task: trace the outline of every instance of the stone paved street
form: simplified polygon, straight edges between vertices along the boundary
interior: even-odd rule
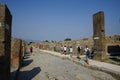
[[[92,70],[76,64],[71,61],[62,59],[51,55],[44,52],[41,52],[36,50],[32,55],[26,57],[26,59],[24,61],[23,66],[20,71],[19,75],[18,80],[117,80],[115,79],[110,75],[103,72]]]

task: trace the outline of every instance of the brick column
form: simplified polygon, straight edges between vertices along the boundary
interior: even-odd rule
[[[105,55],[105,43],[106,45],[105,40],[105,35],[104,22],[104,12],[101,11],[93,15],[93,33],[94,45],[95,53],[93,54],[95,54],[94,58],[97,60],[101,60],[105,59],[106,55],[105,57],[106,53]]]
[[[0,4],[0,80],[9,80],[10,78],[10,64],[11,58],[10,60],[11,48],[11,28],[12,20],[12,16],[9,10],[5,4]]]
[[[17,69],[20,68],[22,59],[22,40],[21,39],[13,38],[12,37],[12,41],[11,44],[12,42],[11,47],[11,56],[12,56],[11,61],[12,65],[11,63],[11,67],[13,67]]]

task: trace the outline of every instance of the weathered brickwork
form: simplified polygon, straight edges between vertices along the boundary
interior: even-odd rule
[[[27,42],[26,44],[26,42],[21,40],[22,39],[12,38],[11,45],[11,67],[13,67],[17,69],[21,67],[23,57],[26,51]]]
[[[27,46],[28,46],[27,42],[22,40],[22,56],[25,56]]]
[[[11,46],[11,30],[12,20],[12,16],[9,10],[5,4],[1,4],[0,2],[0,80],[9,80],[10,78],[10,60],[11,62],[10,58]]]
[[[21,43],[22,45],[22,41],[23,40],[19,39],[12,38],[12,39],[11,43],[12,41],[11,46],[11,66],[15,67],[19,67],[20,63],[19,65],[21,54],[21,45],[22,47]]]
[[[115,44],[120,44],[120,33],[119,35],[107,36],[106,37],[106,44],[110,44],[108,43]]]
[[[101,60],[105,59],[106,56],[105,51],[105,46],[106,44],[105,39],[105,35],[104,22],[104,12],[101,11],[93,15],[93,32],[94,46],[94,52],[95,50],[94,55],[95,53],[94,58],[97,60]]]
[[[115,35],[113,36],[106,36],[106,48],[105,46],[106,55],[109,55],[114,56],[112,55],[116,56],[120,56],[120,35]]]

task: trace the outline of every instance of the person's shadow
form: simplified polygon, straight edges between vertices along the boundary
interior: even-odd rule
[[[31,70],[29,71],[21,71],[20,70],[19,75],[17,79],[18,80],[32,80],[39,72],[40,74],[41,68],[40,67],[36,67]]]

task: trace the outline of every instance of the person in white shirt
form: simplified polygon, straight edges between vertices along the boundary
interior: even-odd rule
[[[89,64],[89,60],[88,59],[90,55],[90,50],[86,44],[85,52],[86,54],[86,60],[87,64]]]
[[[69,49],[70,57],[72,57],[73,49],[71,45]]]
[[[67,48],[68,47],[64,46],[64,54],[66,55]]]

